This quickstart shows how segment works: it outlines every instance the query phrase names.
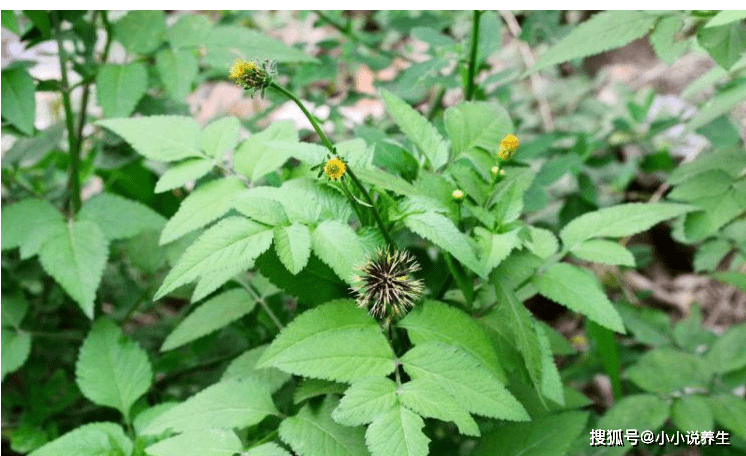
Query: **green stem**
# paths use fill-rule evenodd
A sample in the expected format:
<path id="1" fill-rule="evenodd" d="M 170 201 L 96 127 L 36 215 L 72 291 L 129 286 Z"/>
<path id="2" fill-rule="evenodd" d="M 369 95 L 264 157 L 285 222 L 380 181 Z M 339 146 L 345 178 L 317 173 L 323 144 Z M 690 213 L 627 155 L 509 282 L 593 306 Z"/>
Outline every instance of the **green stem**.
<path id="1" fill-rule="evenodd" d="M 365 222 L 360 211 L 359 206 L 348 188 L 343 178 L 341 181 L 343 191 L 348 199 L 351 203 L 354 210 L 362 227 L 365 225 Z"/>
<path id="2" fill-rule="evenodd" d="M 474 80 L 476 69 L 476 63 L 478 43 L 479 25 L 481 12 L 476 9 L 473 13 L 473 20 L 471 40 L 470 58 L 468 64 L 468 78 L 466 92 L 465 96 L 466 100 L 472 100 L 475 86 L 474 84 Z"/>
<path id="3" fill-rule="evenodd" d="M 70 177 L 69 184 L 71 195 L 71 215 L 75 215 L 80 208 L 81 204 L 79 172 L 80 166 L 80 160 L 78 140 L 75 129 L 73 115 L 70 98 L 70 91 L 66 63 L 66 55 L 61 36 L 61 25 L 58 12 L 54 11 L 51 14 L 54 25 L 61 71 L 61 92 L 65 114 L 65 119 L 68 136 L 68 143 L 70 158 Z"/>
<path id="4" fill-rule="evenodd" d="M 375 219 L 381 233 L 389 247 L 394 249 L 394 244 L 384 224 L 375 204 L 374 203 L 368 192 L 356 176 L 349 166 L 347 168 L 347 172 L 354 184 L 358 187 L 366 201 L 371 207 Z"/>
<path id="5" fill-rule="evenodd" d="M 308 119 L 312 125 L 317 134 L 320 138 L 323 144 L 331 153 L 336 155 L 336 151 L 331 142 L 326 135 L 321 129 L 313 115 L 308 111 L 299 98 L 297 98 L 294 94 L 283 87 L 273 82 L 270 83 L 270 87 L 278 91 L 294 101 Z"/>
<path id="6" fill-rule="evenodd" d="M 274 313 L 264 299 L 260 296 L 252 286 L 241 277 L 236 277 L 235 279 L 254 299 L 264 310 L 280 331 L 285 328 L 279 319 Z"/>
<path id="7" fill-rule="evenodd" d="M 426 116 L 428 120 L 433 120 L 436 114 L 441 107 L 444 96 L 446 91 L 445 87 L 440 87 L 437 92 L 429 109 Z"/>

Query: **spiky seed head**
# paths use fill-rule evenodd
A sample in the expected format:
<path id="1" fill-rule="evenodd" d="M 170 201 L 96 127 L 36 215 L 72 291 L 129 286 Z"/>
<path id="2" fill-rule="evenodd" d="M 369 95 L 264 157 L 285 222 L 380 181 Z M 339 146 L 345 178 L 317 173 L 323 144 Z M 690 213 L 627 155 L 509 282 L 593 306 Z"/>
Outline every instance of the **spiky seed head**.
<path id="1" fill-rule="evenodd" d="M 388 320 L 401 317 L 411 309 L 422 294 L 424 288 L 422 280 L 412 278 L 412 274 L 420 270 L 420 266 L 412 255 L 407 251 L 391 251 L 387 249 L 379 249 L 359 269 L 359 275 L 353 278 L 358 285 L 354 289 L 358 306 L 368 309 L 371 315 Z"/>
<path id="2" fill-rule="evenodd" d="M 255 62 L 252 62 L 236 59 L 233 63 L 229 71 L 229 77 L 235 81 L 238 86 L 242 87 L 246 90 L 250 90 L 252 93 L 258 90 L 262 90 L 262 95 L 265 88 L 269 86 L 272 81 L 272 77 L 270 69 L 271 65 L 266 62 L 260 65 Z"/>
<path id="3" fill-rule="evenodd" d="M 339 157 L 333 157 L 327 161 L 324 167 L 324 172 L 329 179 L 333 180 L 337 180 L 341 179 L 344 175 L 346 171 L 346 165 Z"/>
<path id="4" fill-rule="evenodd" d="M 511 158 L 519 146 L 519 142 L 518 138 L 514 135 L 508 134 L 500 141 L 500 145 L 499 150 L 497 155 L 500 160 L 507 160 Z"/>

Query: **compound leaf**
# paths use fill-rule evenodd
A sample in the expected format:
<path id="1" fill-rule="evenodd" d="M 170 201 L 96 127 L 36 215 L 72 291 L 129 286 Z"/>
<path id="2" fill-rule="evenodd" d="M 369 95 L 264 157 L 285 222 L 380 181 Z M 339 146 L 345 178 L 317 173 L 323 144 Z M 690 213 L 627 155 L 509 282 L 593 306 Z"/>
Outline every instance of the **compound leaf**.
<path id="1" fill-rule="evenodd" d="M 365 435 L 365 439 L 372 456 L 427 456 L 429 439 L 422 431 L 424 422 L 420 416 L 403 406 L 397 406 L 377 416 L 370 425 Z"/>
<path id="2" fill-rule="evenodd" d="M 394 407 L 397 401 L 397 386 L 393 381 L 385 377 L 371 377 L 353 383 L 348 389 L 338 405 L 332 413 L 332 417 L 336 422 L 349 426 L 356 426 L 369 423 L 374 420 L 376 416 Z"/>
<path id="3" fill-rule="evenodd" d="M 83 425 L 48 443 L 32 452 L 29 456 L 58 456 L 63 454 L 85 456 L 108 456 L 114 454 L 122 454 L 127 455 L 131 454 L 133 447 L 132 443 L 126 435 L 120 425 L 108 422 L 99 422 Z"/>
<path id="4" fill-rule="evenodd" d="M 145 205 L 111 193 L 102 193 L 85 202 L 77 216 L 78 220 L 89 220 L 97 224 L 108 240 L 129 238 L 148 230 L 161 230 L 166 222 L 165 218 Z"/>

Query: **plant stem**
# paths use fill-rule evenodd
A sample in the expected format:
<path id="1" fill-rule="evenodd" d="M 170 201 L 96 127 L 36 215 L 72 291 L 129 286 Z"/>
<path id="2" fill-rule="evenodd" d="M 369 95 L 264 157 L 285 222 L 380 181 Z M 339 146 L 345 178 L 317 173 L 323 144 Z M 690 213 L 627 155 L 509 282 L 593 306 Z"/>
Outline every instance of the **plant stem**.
<path id="1" fill-rule="evenodd" d="M 317 134 L 320 138 L 323 144 L 331 153 L 336 155 L 336 151 L 331 142 L 326 135 L 321 129 L 313 115 L 308 111 L 299 98 L 297 98 L 294 94 L 283 87 L 273 82 L 269 84 L 270 86 L 294 101 L 308 119 L 312 125 Z"/>
<path id="2" fill-rule="evenodd" d="M 264 310 L 277 327 L 280 330 L 284 329 L 284 326 L 279 319 L 274 313 L 263 298 L 256 292 L 252 286 L 241 277 L 236 277 L 235 279 L 248 293 L 252 295 L 256 302 L 260 304 Z"/>
<path id="3" fill-rule="evenodd" d="M 375 219 L 381 233 L 389 247 L 393 249 L 394 244 L 390 236 L 372 199 L 367 191 L 349 166 L 347 168 L 347 172 L 354 184 L 358 187 L 366 201 L 371 207 Z"/>
<path id="4" fill-rule="evenodd" d="M 481 12 L 476 9 L 473 13 L 473 17 L 471 41 L 470 58 L 468 64 L 468 78 L 465 96 L 465 100 L 472 100 L 473 98 L 475 85 L 474 84 L 474 80 L 476 69 L 476 62 L 478 45 L 479 27 Z"/>
<path id="5" fill-rule="evenodd" d="M 66 64 L 66 55 L 61 36 L 61 25 L 58 12 L 54 10 L 51 14 L 55 29 L 56 40 L 58 45 L 58 54 L 60 63 L 61 77 L 61 92 L 65 114 L 65 119 L 68 136 L 68 143 L 70 158 L 70 177 L 69 184 L 71 195 L 71 215 L 75 215 L 79 210 L 81 205 L 79 173 L 80 165 L 79 147 L 75 129 L 73 115 L 70 98 L 70 92 Z"/>

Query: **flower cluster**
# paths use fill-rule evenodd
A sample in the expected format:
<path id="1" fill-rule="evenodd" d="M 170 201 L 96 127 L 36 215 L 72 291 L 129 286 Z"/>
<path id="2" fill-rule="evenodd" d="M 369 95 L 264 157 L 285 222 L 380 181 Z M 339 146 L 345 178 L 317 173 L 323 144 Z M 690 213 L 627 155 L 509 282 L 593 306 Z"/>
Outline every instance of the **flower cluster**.
<path id="1" fill-rule="evenodd" d="M 372 257 L 359 268 L 360 275 L 353 278 L 359 285 L 354 289 L 359 307 L 368 308 L 371 315 L 379 318 L 384 317 L 389 320 L 393 317 L 400 317 L 412 308 L 423 292 L 424 286 L 422 281 L 411 277 L 412 274 L 420 270 L 420 266 L 408 251 L 390 251 L 386 249 L 381 249 L 374 253 Z"/>
<path id="2" fill-rule="evenodd" d="M 235 81 L 237 85 L 253 92 L 260 90 L 263 96 L 264 89 L 268 87 L 272 82 L 271 65 L 266 62 L 260 65 L 255 62 L 244 61 L 237 59 L 234 62 L 229 71 L 229 77 Z"/>
<path id="3" fill-rule="evenodd" d="M 507 160 L 511 158 L 517 149 L 519 145 L 519 140 L 515 135 L 509 134 L 503 138 L 500 142 L 500 147 L 497 155 L 500 160 Z"/>

